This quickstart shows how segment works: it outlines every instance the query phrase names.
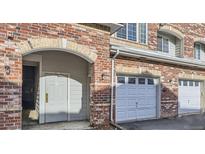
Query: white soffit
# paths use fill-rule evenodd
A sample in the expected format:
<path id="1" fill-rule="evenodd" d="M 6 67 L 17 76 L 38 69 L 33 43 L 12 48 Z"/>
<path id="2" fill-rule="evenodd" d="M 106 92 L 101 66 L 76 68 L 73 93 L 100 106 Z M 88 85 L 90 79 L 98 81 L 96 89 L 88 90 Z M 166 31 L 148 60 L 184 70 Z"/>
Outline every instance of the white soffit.
<path id="1" fill-rule="evenodd" d="M 123 25 L 116 23 L 100 23 L 98 24 L 110 27 L 110 33 L 113 34 L 114 33 L 122 27 Z"/>

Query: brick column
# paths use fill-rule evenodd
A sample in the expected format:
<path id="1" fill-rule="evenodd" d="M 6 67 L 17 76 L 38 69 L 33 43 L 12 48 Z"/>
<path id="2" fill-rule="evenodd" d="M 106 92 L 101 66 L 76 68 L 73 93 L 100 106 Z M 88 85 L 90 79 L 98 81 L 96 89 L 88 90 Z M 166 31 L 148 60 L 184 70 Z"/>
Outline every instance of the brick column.
<path id="1" fill-rule="evenodd" d="M 1 69 L 0 76 L 0 129 L 21 129 L 21 97 L 22 77 L 22 58 L 20 53 L 15 51 L 17 50 L 14 48 L 5 47 L 4 49 L 0 51 L 0 71 Z M 6 46 L 11 43 L 7 41 L 4 41 L 4 45 Z"/>
<path id="2" fill-rule="evenodd" d="M 91 87 L 90 85 L 91 93 L 90 114 L 90 121 L 91 125 L 97 128 L 101 128 L 104 129 L 109 128 L 110 115 L 111 91 L 111 63 L 109 47 L 109 33 L 105 33 L 103 38 L 102 38 L 104 43 L 99 47 L 98 52 L 98 57 L 92 67 L 94 68 L 92 68 Z"/>

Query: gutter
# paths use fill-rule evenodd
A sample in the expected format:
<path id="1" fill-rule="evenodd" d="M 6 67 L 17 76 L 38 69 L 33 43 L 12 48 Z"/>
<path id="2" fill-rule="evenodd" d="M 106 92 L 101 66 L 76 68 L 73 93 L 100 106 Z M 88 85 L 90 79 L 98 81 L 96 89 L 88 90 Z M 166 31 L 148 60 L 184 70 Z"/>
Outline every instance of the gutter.
<path id="1" fill-rule="evenodd" d="M 139 58 L 143 58 L 149 60 L 150 60 L 167 63 L 180 65 L 185 66 L 195 67 L 203 69 L 205 69 L 205 62 L 198 61 L 193 59 L 187 59 L 178 57 L 174 57 L 163 53 L 159 51 L 148 50 L 144 49 L 133 48 L 124 46 L 115 45 L 111 45 L 111 52 L 116 53 L 116 51 L 119 51 L 119 54 L 125 56 Z"/>
<path id="2" fill-rule="evenodd" d="M 112 71 L 111 78 L 111 118 L 110 116 L 111 122 L 115 123 L 114 122 L 113 115 L 113 106 L 114 102 L 113 98 L 114 92 L 114 80 L 115 74 L 114 76 L 115 72 L 115 68 L 114 70 L 115 66 L 115 59 L 119 54 L 119 50 L 117 50 L 117 51 L 113 57 L 112 58 L 111 63 L 112 67 L 111 65 L 112 69 L 111 67 Z"/>

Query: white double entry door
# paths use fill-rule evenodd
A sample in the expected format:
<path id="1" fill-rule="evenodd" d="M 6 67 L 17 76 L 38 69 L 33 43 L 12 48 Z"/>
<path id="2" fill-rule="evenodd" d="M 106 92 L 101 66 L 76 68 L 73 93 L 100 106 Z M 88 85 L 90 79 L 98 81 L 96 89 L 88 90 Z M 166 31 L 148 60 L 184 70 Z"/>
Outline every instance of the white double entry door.
<path id="1" fill-rule="evenodd" d="M 67 121 L 70 119 L 69 116 L 69 109 L 70 87 L 69 89 L 70 85 L 69 74 L 46 74 L 45 79 L 45 122 L 52 122 L 63 121 Z"/>

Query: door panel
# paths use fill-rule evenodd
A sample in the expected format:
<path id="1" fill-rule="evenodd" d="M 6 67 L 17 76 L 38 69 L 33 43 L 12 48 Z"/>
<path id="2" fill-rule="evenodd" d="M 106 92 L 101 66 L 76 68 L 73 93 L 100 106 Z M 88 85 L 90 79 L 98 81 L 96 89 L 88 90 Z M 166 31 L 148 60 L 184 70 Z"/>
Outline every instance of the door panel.
<path id="1" fill-rule="evenodd" d="M 86 94 L 86 86 L 81 82 L 77 80 L 75 80 L 71 78 L 70 83 L 71 81 L 71 98 L 70 102 L 69 107 L 70 120 L 86 120 L 87 118 L 87 102 L 85 94 Z"/>
<path id="2" fill-rule="evenodd" d="M 50 75 L 46 77 L 45 81 L 46 93 L 47 97 L 45 109 L 46 109 L 46 122 L 66 121 L 68 120 L 68 82 L 68 78 L 67 76 L 59 75 Z"/>

